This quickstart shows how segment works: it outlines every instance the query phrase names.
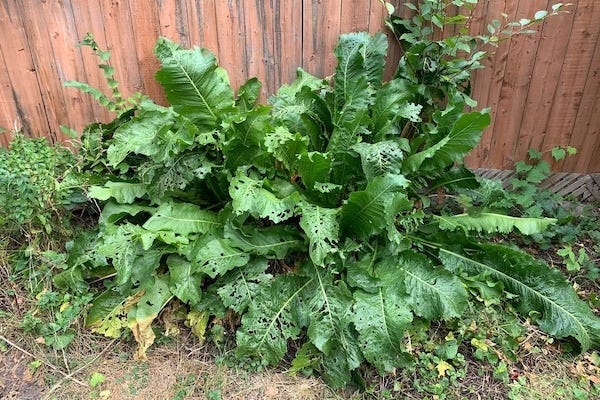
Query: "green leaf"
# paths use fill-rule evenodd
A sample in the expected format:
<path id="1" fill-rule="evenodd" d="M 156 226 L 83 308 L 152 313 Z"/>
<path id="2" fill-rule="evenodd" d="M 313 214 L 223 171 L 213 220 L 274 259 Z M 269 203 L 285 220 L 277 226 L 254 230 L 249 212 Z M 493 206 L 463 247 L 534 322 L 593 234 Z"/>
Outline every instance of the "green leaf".
<path id="1" fill-rule="evenodd" d="M 98 372 L 94 372 L 89 379 L 88 384 L 89 382 L 90 387 L 94 388 L 102 384 L 105 380 L 106 379 L 104 375 Z"/>
<path id="2" fill-rule="evenodd" d="M 405 251 L 397 256 L 397 260 L 387 261 L 376 267 L 376 275 L 384 282 L 392 280 L 394 275 L 401 274 L 404 278 L 404 290 L 407 294 L 406 302 L 410 305 L 415 314 L 428 320 L 445 319 L 460 317 L 467 304 L 467 293 L 459 279 L 442 268 L 433 266 L 429 259 L 423 255 L 410 251 Z"/>
<path id="3" fill-rule="evenodd" d="M 126 300 L 123 294 L 113 289 L 108 289 L 93 300 L 85 318 L 85 326 L 92 329 L 92 331 L 101 334 L 110 338 L 119 338 L 123 330 L 127 325 L 125 318 L 125 309 L 124 305 Z"/>
<path id="4" fill-rule="evenodd" d="M 367 361 L 375 365 L 380 373 L 388 372 L 401 365 L 406 363 L 408 357 L 403 344 L 405 331 L 412 320 L 412 315 L 407 306 L 395 290 L 384 290 L 380 288 L 376 293 L 370 293 L 359 290 L 354 293 L 355 307 L 354 324 L 358 332 L 362 351 Z"/>
<path id="5" fill-rule="evenodd" d="M 356 332 L 351 328 L 354 320 L 354 302 L 351 293 L 343 282 L 334 283 L 331 269 L 323 269 L 309 262 L 305 267 L 304 273 L 312 279 L 304 292 L 305 302 L 310 311 L 308 333 L 311 343 L 325 355 L 323 362 L 324 372 L 324 377 L 329 384 L 335 387 L 345 386 L 350 382 L 351 372 L 357 368 L 363 360 Z"/>
<path id="6" fill-rule="evenodd" d="M 329 153 L 311 152 L 300 154 L 298 161 L 298 174 L 307 190 L 312 191 L 315 189 L 315 184 L 318 182 L 324 183 L 329 182 L 331 169 L 331 159 Z"/>
<path id="7" fill-rule="evenodd" d="M 351 193 L 347 203 L 342 206 L 340 225 L 343 232 L 348 235 L 355 235 L 359 237 L 365 237 L 379 232 L 392 221 L 395 215 L 393 208 L 395 198 L 398 196 L 405 197 L 402 189 L 408 186 L 408 182 L 402 175 L 388 174 L 388 175 L 375 177 L 368 185 L 364 191 L 358 191 Z"/>
<path id="8" fill-rule="evenodd" d="M 246 265 L 249 260 L 249 256 L 245 251 L 232 247 L 229 240 L 208 236 L 198 240 L 187 248 L 187 256 L 192 262 L 194 271 L 201 272 L 213 278 L 222 275 L 232 269 Z"/>
<path id="9" fill-rule="evenodd" d="M 133 271 L 136 258 L 142 255 L 144 252 L 140 238 L 146 231 L 142 228 L 130 223 L 126 223 L 118 226 L 113 226 L 109 225 L 102 234 L 102 243 L 97 247 L 97 252 L 107 258 L 112 259 L 112 263 L 117 273 L 116 280 L 117 285 L 122 285 L 129 281 Z"/>
<path id="10" fill-rule="evenodd" d="M 339 225 L 338 218 L 340 209 L 323 208 L 303 201 L 301 208 L 302 208 L 302 216 L 300 220 L 300 226 L 306 234 L 310 242 L 309 253 L 310 257 L 314 264 L 322 266 L 327 255 L 332 254 L 336 252 L 339 238 Z"/>
<path id="11" fill-rule="evenodd" d="M 517 229 L 524 235 L 531 235 L 541 233 L 549 226 L 555 223 L 557 219 L 547 218 L 533 218 L 515 217 L 499 214 L 483 212 L 475 215 L 463 214 L 448 216 L 433 216 L 439 223 L 439 228 L 447 230 L 455 230 L 459 228 L 467 230 L 477 230 L 478 232 L 495 233 L 509 233 Z"/>
<path id="12" fill-rule="evenodd" d="M 303 136 L 299 133 L 292 134 L 287 128 L 279 126 L 272 132 L 266 135 L 265 140 L 265 146 L 268 152 L 274 156 L 279 162 L 280 160 L 288 170 L 292 170 L 296 163 L 299 155 L 306 153 L 308 144 L 308 138 Z"/>
<path id="13" fill-rule="evenodd" d="M 247 253 L 251 254 L 264 256 L 270 258 L 282 259 L 291 252 L 304 249 L 304 240 L 299 234 L 298 230 L 288 226 L 277 226 L 260 228 L 248 225 L 245 226 L 235 227 L 231 224 L 226 224 L 224 235 L 228 240 L 231 245 L 242 250 Z"/>
<path id="14" fill-rule="evenodd" d="M 153 344 L 155 337 L 152 327 L 152 324 L 162 310 L 173 297 L 168 286 L 168 276 L 161 275 L 151 277 L 143 287 L 143 293 L 141 297 L 130 310 L 127 315 L 127 325 L 132 332 L 137 343 L 138 347 L 136 354 L 137 359 L 146 359 L 146 350 Z"/>
<path id="15" fill-rule="evenodd" d="M 156 78 L 164 88 L 167 98 L 177 112 L 191 119 L 196 125 L 204 130 L 211 130 L 217 127 L 224 115 L 232 111 L 234 107 L 233 91 L 230 85 L 225 71 L 218 66 L 214 54 L 205 49 L 184 50 L 177 48 L 167 38 L 159 38 L 155 48 L 155 53 L 161 62 L 163 67 L 156 73 Z"/>
<path id="16" fill-rule="evenodd" d="M 281 360 L 288 350 L 288 340 L 294 340 L 298 338 L 301 332 L 300 326 L 298 322 L 298 314 L 302 313 L 304 308 L 300 300 L 300 294 L 310 281 L 295 275 L 280 275 L 268 284 L 262 284 L 258 286 L 255 292 L 254 300 L 250 305 L 248 312 L 242 318 L 241 326 L 236 333 L 237 343 L 236 356 L 241 358 L 246 357 L 257 359 L 266 364 L 275 365 Z"/>
<path id="17" fill-rule="evenodd" d="M 259 106 L 243 115 L 236 115 L 234 120 L 229 120 L 224 124 L 226 141 L 222 145 L 226 166 L 233 174 L 241 166 L 253 165 L 257 167 L 267 167 L 268 163 L 262 160 L 265 156 L 264 142 L 266 134 L 272 130 L 269 118 L 269 114 L 270 108 L 265 106 Z"/>
<path id="18" fill-rule="evenodd" d="M 257 258 L 251 260 L 244 268 L 240 268 L 229 272 L 217 280 L 213 286 L 218 287 L 217 292 L 225 306 L 240 314 L 246 311 L 250 305 L 256 306 L 254 303 L 254 299 L 259 289 L 259 285 L 268 283 L 272 278 L 271 274 L 265 273 L 269 266 L 266 258 Z"/>
<path id="19" fill-rule="evenodd" d="M 114 198 L 118 203 L 125 204 L 132 204 L 135 200 L 143 197 L 148 193 L 145 185 L 141 183 L 121 182 L 108 181 L 102 186 L 90 186 L 88 192 L 88 196 L 102 201 L 106 201 L 110 198 Z"/>
<path id="20" fill-rule="evenodd" d="M 204 210 L 195 205 L 187 203 L 165 203 L 160 206 L 152 216 L 143 224 L 143 228 L 152 231 L 158 231 L 165 230 L 173 232 L 180 235 L 187 236 L 193 233 L 205 234 L 223 226 L 219 220 L 218 215 L 212 212 Z"/>
<path id="21" fill-rule="evenodd" d="M 251 78 L 244 83 L 238 90 L 238 95 L 236 101 L 236 105 L 246 111 L 247 111 L 253 108 L 257 100 L 260 95 L 260 90 L 263 84 L 256 78 Z"/>
<path id="22" fill-rule="evenodd" d="M 555 147 L 551 150 L 551 154 L 554 160 L 558 161 L 564 159 L 567 153 L 565 149 L 561 147 Z"/>
<path id="23" fill-rule="evenodd" d="M 439 257 L 446 268 L 454 273 L 465 272 L 471 274 L 486 273 L 488 277 L 503 283 L 507 291 L 518 295 L 515 301 L 519 310 L 527 314 L 534 310 L 542 315 L 537 321 L 539 327 L 549 334 L 559 338 L 573 337 L 580 343 L 582 351 L 600 346 L 600 320 L 578 296 L 571 286 L 557 270 L 551 269 L 544 263 L 521 251 L 498 245 L 487 245 L 482 245 L 475 251 L 465 252 L 448 248 L 440 248 Z"/>
<path id="24" fill-rule="evenodd" d="M 169 269 L 169 286 L 171 293 L 184 303 L 188 303 L 193 306 L 195 304 L 199 302 L 202 296 L 202 274 L 196 273 L 195 269 L 191 262 L 180 256 L 173 254 L 167 258 L 167 265 Z"/>
<path id="25" fill-rule="evenodd" d="M 358 142 L 358 138 L 365 130 L 369 120 L 367 112 L 372 102 L 372 91 L 369 86 L 369 75 L 365 57 L 366 48 L 370 40 L 370 36 L 365 32 L 341 35 L 338 43 L 334 50 L 338 63 L 334 77 L 334 104 L 335 110 L 333 122 L 334 127 L 327 150 L 335 153 L 344 150 Z"/>
<path id="26" fill-rule="evenodd" d="M 146 100 L 142 104 L 139 108 L 138 113 L 135 117 L 119 126 L 114 133 L 111 143 L 107 151 L 107 159 L 111 167 L 117 167 L 131 153 L 149 156 L 153 156 L 157 154 L 161 151 L 160 136 L 165 134 L 174 124 L 175 115 L 172 109 L 158 106 Z"/>
<path id="27" fill-rule="evenodd" d="M 121 220 L 129 216 L 135 216 L 142 212 L 151 213 L 157 210 L 153 207 L 136 204 L 120 204 L 110 201 L 105 205 L 99 218 L 98 225 L 103 226 L 109 224 L 114 225 Z"/>
<path id="28" fill-rule="evenodd" d="M 403 165 L 403 172 L 414 172 L 420 170 L 433 170 L 442 169 L 454 163 L 462 163 L 463 157 L 477 145 L 484 129 L 490 123 L 490 117 L 488 113 L 484 112 L 471 112 L 473 113 L 464 114 L 457 120 L 449 134 L 445 136 L 438 142 L 424 150 L 407 157 Z"/>
<path id="29" fill-rule="evenodd" d="M 294 192 L 288 196 L 279 199 L 273 192 L 263 188 L 264 180 L 256 180 L 245 175 L 241 170 L 236 175 L 231 181 L 229 192 L 232 199 L 233 210 L 237 214 L 248 212 L 253 216 L 257 218 L 267 218 L 273 222 L 278 223 L 291 218 L 294 214 L 295 209 L 300 200 L 300 196 L 298 192 Z"/>
<path id="30" fill-rule="evenodd" d="M 366 177 L 370 182 L 376 176 L 388 174 L 399 174 L 402 165 L 403 153 L 401 146 L 396 141 L 381 141 L 374 143 L 360 143 L 352 147 L 354 151 L 360 154 L 362 162 L 362 167 Z"/>
<path id="31" fill-rule="evenodd" d="M 310 137 L 313 145 L 313 149 L 321 150 L 321 137 L 324 131 L 329 132 L 332 130 L 331 114 L 325 101 L 318 92 L 329 90 L 329 83 L 325 80 L 317 78 L 308 73 L 299 67 L 297 71 L 297 76 L 293 83 L 289 85 L 282 85 L 275 96 L 272 96 L 269 100 L 273 107 L 272 115 L 275 121 L 282 123 L 292 132 L 298 132 L 305 136 Z"/>
<path id="32" fill-rule="evenodd" d="M 384 84 L 381 89 L 377 91 L 372 109 L 372 126 L 373 134 L 383 137 L 383 135 L 394 135 L 398 134 L 401 128 L 397 126 L 398 122 L 402 119 L 407 119 L 413 122 L 419 122 L 422 106 L 408 102 L 415 97 L 416 89 L 405 80 L 401 79 L 395 79 Z"/>

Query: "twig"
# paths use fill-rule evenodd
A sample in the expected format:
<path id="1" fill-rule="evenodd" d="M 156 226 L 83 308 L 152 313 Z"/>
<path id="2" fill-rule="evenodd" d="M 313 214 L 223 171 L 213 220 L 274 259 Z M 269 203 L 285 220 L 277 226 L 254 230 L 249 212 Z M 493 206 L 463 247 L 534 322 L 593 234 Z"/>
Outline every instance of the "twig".
<path id="1" fill-rule="evenodd" d="M 49 399 L 51 394 L 57 389 L 61 386 L 65 379 L 70 379 L 75 380 L 71 377 L 78 373 L 87 368 L 92 364 L 111 348 L 112 348 L 114 344 L 118 339 L 113 339 L 110 343 L 89 362 L 74 370 L 65 376 L 62 380 L 57 383 L 45 394 L 44 399 Z M 86 387 L 89 387 L 89 384 L 85 384 Z"/>
<path id="2" fill-rule="evenodd" d="M 65 377 L 82 386 L 86 387 L 90 386 L 88 384 L 77 379 L 72 377 L 73 374 L 68 374 L 63 371 L 58 367 L 47 361 L 38 357 L 26 350 L 22 348 L 2 335 L 0 335 L 0 339 L 8 344 L 12 347 L 16 349 L 30 357 L 31 357 L 40 361 L 44 364 Z"/>

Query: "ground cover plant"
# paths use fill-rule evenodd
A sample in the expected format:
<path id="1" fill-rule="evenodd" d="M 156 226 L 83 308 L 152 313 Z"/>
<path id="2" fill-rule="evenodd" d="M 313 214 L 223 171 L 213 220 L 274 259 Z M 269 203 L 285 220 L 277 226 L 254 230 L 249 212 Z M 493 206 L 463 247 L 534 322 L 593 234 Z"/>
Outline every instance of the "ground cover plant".
<path id="1" fill-rule="evenodd" d="M 109 97 L 81 82 L 68 83 L 94 96 L 118 116 L 111 123 L 90 125 L 82 135 L 78 166 L 68 179 L 79 179 L 86 187 L 98 224 L 67 242 L 68 253 L 26 250 L 10 263 L 31 277 L 32 311 L 22 314 L 21 327 L 65 361 L 66 346 L 75 340 L 76 318 L 83 312 L 87 329 L 114 339 L 132 336 L 137 344 L 136 357 L 143 359 L 154 342 L 169 343 L 184 323 L 198 338 L 196 346 L 209 341 L 228 362 L 250 368 L 284 364 L 290 374 L 321 375 L 332 388 L 353 384 L 364 391 L 353 398 L 394 398 L 399 392 L 410 398 L 451 396 L 474 364 L 486 382 L 510 383 L 512 399 L 528 390 L 524 374 L 511 369 L 519 359 L 544 350 L 557 337 L 563 348 L 579 352 L 599 347 L 600 322 L 589 305 L 598 308 L 591 293 L 584 302 L 560 272 L 512 245 L 500 244 L 507 234 L 534 240 L 564 224 L 551 204 L 541 212 L 526 201 L 540 195 L 528 192 L 545 167 L 521 167 L 523 193 L 506 191 L 480 179 L 462 165 L 462 159 L 477 143 L 490 118 L 487 110 L 471 111 L 477 105 L 469 95 L 469 73 L 480 66 L 479 43 L 495 43 L 512 28 L 521 32 L 550 13 L 514 24 L 491 23 L 489 36 L 472 37 L 462 32 L 456 37 L 432 40 L 436 27 L 469 20 L 445 13 L 449 2 L 423 1 L 417 6 L 414 20 L 389 19 L 389 24 L 405 53 L 392 80 L 382 79 L 388 40 L 381 34 L 354 33 L 342 35 L 334 51 L 339 62 L 334 75 L 326 81 L 299 69 L 296 81 L 282 86 L 266 105 L 257 103 L 260 83 L 252 78 L 235 93 L 212 53 L 204 48 L 187 50 L 164 38 L 158 41 L 154 50 L 162 65 L 156 76 L 165 90 L 170 106 L 161 106 L 139 95 L 125 101 L 118 90 L 108 53 L 100 50 L 90 35 L 82 41 L 97 54 L 112 92 Z M 135 364 L 123 378 L 130 396 L 137 396 L 148 383 L 148 364 Z M 566 272 L 592 269 L 573 248 L 564 247 Z M 179 398 L 199 391 L 196 377 L 175 378 Z M 94 397 L 106 395 L 105 369 L 88 378 Z M 568 387 L 574 397 L 584 389 L 597 392 L 580 382 Z M 204 395 L 220 399 L 221 387 L 217 385 Z M 545 339 L 530 345 L 532 329 Z M 481 382 L 467 388 L 476 395 Z M 102 352 L 115 344 L 110 340 Z"/>
<path id="2" fill-rule="evenodd" d="M 600 321 L 559 272 L 514 247 L 478 241 L 472 232 L 539 234 L 555 220 L 541 217 L 516 217 L 478 208 L 439 214 L 430 199 L 430 193 L 479 185 L 473 174 L 461 164 L 463 157 L 476 145 L 489 120 L 489 111 L 465 111 L 476 103 L 468 96 L 468 74 L 484 54 L 476 53 L 466 61 L 458 52 L 471 52 L 474 38 L 462 34 L 459 40 L 432 41 L 423 21 L 436 25 L 443 9 L 430 7 L 440 2 L 424 2 L 412 23 L 393 18 L 389 21 L 406 50 L 394 79 L 383 82 L 387 40 L 383 34 L 354 33 L 342 35 L 334 51 L 339 62 L 332 79 L 324 80 L 299 69 L 296 81 L 280 88 L 267 105 L 256 104 L 260 83 L 252 78 L 235 93 L 212 53 L 204 48 L 187 50 L 161 37 L 154 50 L 163 67 L 156 74 L 171 105 L 167 108 L 144 98 L 130 111 L 123 109 L 113 123 L 90 126 L 84 139 L 95 145 L 83 151 L 95 166 L 88 195 L 103 203 L 97 229 L 73 241 L 67 261 L 69 268 L 55 278 L 62 287 L 81 293 L 100 289 L 86 315 L 86 325 L 94 331 L 115 338 L 130 330 L 138 344 L 137 356 L 143 357 L 155 338 L 154 326 L 165 307 L 186 305 L 186 322 L 199 337 L 220 341 L 228 334 L 235 334 L 235 357 L 250 366 L 276 365 L 291 354 L 293 369 L 316 371 L 332 386 L 344 386 L 359 379 L 361 365 L 371 364 L 382 374 L 412 364 L 409 342 L 433 322 L 457 319 L 476 299 L 482 284 L 495 286 L 504 299 L 554 337 L 572 340 L 583 351 L 599 345 Z M 440 59 L 417 59 L 431 46 Z M 533 22 L 528 20 L 518 23 L 519 30 Z M 537 21 L 548 15 L 536 13 Z"/>

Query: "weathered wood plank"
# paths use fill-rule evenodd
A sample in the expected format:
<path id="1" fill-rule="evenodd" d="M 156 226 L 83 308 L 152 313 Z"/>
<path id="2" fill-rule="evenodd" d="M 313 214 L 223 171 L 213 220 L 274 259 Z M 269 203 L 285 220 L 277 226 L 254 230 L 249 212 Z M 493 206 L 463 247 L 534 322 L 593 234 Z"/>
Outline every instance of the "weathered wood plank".
<path id="1" fill-rule="evenodd" d="M 567 157 L 562 166 L 557 166 L 557 168 L 571 171 L 586 171 L 593 163 L 600 164 L 600 44 L 599 31 L 596 40 L 596 44 L 584 86 L 582 98 L 574 124 L 569 142 L 569 144 L 577 149 L 577 155 L 573 157 Z M 600 21 L 600 4 L 595 4 L 596 21 Z M 590 38 L 589 45 L 594 44 Z M 588 169 L 591 170 L 600 170 L 600 169 Z M 595 30 L 600 31 L 600 27 Z M 597 27 L 589 27 L 593 29 Z"/>
<path id="2" fill-rule="evenodd" d="M 566 13 L 558 17 L 550 18 L 544 21 L 532 75 L 523 117 L 520 128 L 518 135 L 518 142 L 515 152 L 517 158 L 525 159 L 528 149 L 545 150 L 542 146 L 547 127 L 547 122 L 550 116 L 561 73 L 562 62 L 556 62 L 563 59 L 568 47 L 568 38 L 575 13 Z"/>
<path id="3" fill-rule="evenodd" d="M 475 83 L 488 88 L 480 96 L 476 97 L 481 107 L 491 107 L 491 125 L 485 130 L 476 153 L 479 166 L 485 167 L 500 166 L 497 153 L 493 147 L 501 140 L 501 134 L 496 131 L 494 127 L 497 120 L 498 115 L 503 113 L 498 108 L 501 96 L 501 92 L 504 82 L 504 77 L 512 40 L 509 40 L 499 44 L 497 48 L 489 49 L 492 54 L 487 67 L 490 69 L 488 77 L 489 80 L 483 83 L 475 76 Z M 502 20 L 502 14 L 507 15 L 508 20 L 512 21 L 516 19 L 517 1 L 488 1 L 481 23 L 481 27 L 485 28 L 490 21 L 494 19 Z M 485 9 L 482 7 L 476 11 L 482 12 Z"/>
<path id="4" fill-rule="evenodd" d="M 344 18 L 341 14 L 341 8 L 342 2 L 333 0 L 307 0 L 303 2 L 303 30 L 304 34 L 303 45 L 303 67 L 311 74 L 324 77 L 330 75 L 334 72 L 337 61 L 333 53 L 334 46 L 337 42 L 340 31 L 340 23 Z"/>
<path id="5" fill-rule="evenodd" d="M 34 27 L 25 26 L 21 8 L 18 2 L 0 2 L 0 33 L 5 40 L 0 41 L 0 50 L 8 70 L 5 72 L 11 85 L 10 89 L 3 91 L 11 96 L 4 100 L 11 103 L 11 107 L 16 113 L 9 116 L 3 116 L 2 124 L 4 128 L 22 130 L 26 135 L 37 136 L 44 136 L 50 131 L 45 106 L 40 89 L 36 67 L 33 55 L 36 50 L 31 48 L 27 37 L 26 32 Z"/>
<path id="6" fill-rule="evenodd" d="M 582 98 L 588 72 L 593 55 L 594 46 L 590 48 L 590 44 L 595 44 L 600 33 L 600 25 L 598 21 L 600 17 L 600 6 L 598 2 L 578 1 L 575 15 L 568 46 L 567 51 L 563 60 L 563 65 L 551 112 L 548 119 L 546 132 L 542 148 L 549 149 L 555 146 L 564 146 L 568 144 Z M 556 167 L 562 166 L 562 161 Z"/>

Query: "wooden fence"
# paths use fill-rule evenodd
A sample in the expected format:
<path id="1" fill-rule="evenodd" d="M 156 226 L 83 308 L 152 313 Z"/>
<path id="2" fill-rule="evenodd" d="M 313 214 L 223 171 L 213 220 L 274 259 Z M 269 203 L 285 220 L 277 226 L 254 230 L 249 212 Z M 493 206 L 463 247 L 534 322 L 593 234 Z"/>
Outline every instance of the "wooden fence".
<path id="1" fill-rule="evenodd" d="M 386 10 L 378 0 L 95 0 L 5 0 L 0 3 L 0 127 L 21 129 L 31 136 L 46 136 L 56 141 L 67 140 L 58 127 L 64 125 L 80 130 L 91 121 L 108 121 L 111 116 L 86 95 L 61 85 L 65 80 L 79 80 L 106 89 L 101 72 L 89 48 L 76 47 L 85 32 L 91 32 L 102 48 L 110 50 L 116 75 L 126 96 L 139 90 L 160 102 L 165 98 L 153 77 L 159 66 L 151 51 L 156 40 L 161 34 L 188 46 L 207 47 L 217 54 L 221 65 L 228 70 L 233 85 L 237 86 L 250 77 L 257 76 L 263 83 L 263 100 L 280 85 L 292 81 L 298 65 L 319 76 L 330 75 L 336 66 L 332 50 L 339 34 L 357 30 L 375 32 L 382 29 Z M 543 22 L 536 34 L 517 37 L 502 43 L 487 60 L 488 67 L 474 76 L 474 96 L 482 107 L 493 107 L 493 123 L 485 132 L 480 146 L 468 158 L 469 166 L 510 169 L 515 162 L 524 158 L 529 147 L 546 151 L 557 145 L 571 145 L 578 149 L 577 155 L 553 166 L 556 171 L 590 173 L 600 171 L 600 0 L 571 0 L 570 12 Z M 487 22 L 507 15 L 509 20 L 532 16 L 539 9 L 549 9 L 554 0 L 479 0 L 471 26 L 472 32 L 485 32 Z M 392 45 L 389 58 L 390 66 L 398 62 L 400 50 Z M 7 145 L 9 137 L 1 134 L 0 145 Z M 392 1 L 401 11 L 403 0 Z"/>

